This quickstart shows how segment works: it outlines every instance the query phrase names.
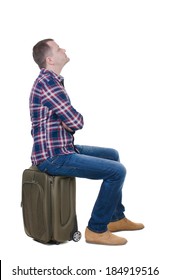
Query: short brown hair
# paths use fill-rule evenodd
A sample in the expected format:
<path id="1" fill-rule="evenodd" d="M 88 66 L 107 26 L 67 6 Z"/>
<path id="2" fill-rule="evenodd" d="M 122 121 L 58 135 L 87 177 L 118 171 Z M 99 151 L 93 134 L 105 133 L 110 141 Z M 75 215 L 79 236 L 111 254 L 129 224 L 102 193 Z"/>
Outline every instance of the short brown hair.
<path id="1" fill-rule="evenodd" d="M 50 46 L 46 43 L 50 41 L 55 41 L 52 39 L 46 39 L 39 41 L 33 48 L 33 56 L 34 60 L 38 65 L 40 69 L 46 67 L 46 61 L 45 61 L 47 53 L 49 53 L 50 50 Z"/>

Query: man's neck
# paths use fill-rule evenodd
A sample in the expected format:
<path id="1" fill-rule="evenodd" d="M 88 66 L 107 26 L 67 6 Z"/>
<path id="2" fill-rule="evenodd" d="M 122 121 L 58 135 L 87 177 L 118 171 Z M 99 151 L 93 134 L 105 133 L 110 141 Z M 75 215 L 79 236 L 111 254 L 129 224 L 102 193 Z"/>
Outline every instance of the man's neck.
<path id="1" fill-rule="evenodd" d="M 62 71 L 62 67 L 56 66 L 58 67 L 54 66 L 56 67 L 48 66 L 45 68 L 50 71 L 53 71 L 55 74 L 60 75 L 61 71 Z"/>

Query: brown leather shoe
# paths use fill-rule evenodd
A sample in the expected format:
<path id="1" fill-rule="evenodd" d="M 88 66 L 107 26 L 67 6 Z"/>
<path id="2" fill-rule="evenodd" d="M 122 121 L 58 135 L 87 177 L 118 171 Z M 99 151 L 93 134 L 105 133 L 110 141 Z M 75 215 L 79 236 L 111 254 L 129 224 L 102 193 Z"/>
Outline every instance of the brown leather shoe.
<path id="1" fill-rule="evenodd" d="M 124 218 L 122 219 L 114 222 L 110 222 L 108 225 L 108 230 L 112 232 L 122 231 L 133 230 L 140 230 L 144 228 L 144 225 L 141 223 L 135 223 L 127 219 L 128 218 Z"/>
<path id="2" fill-rule="evenodd" d="M 97 233 L 92 231 L 87 228 L 86 229 L 85 234 L 85 238 L 87 243 L 99 244 L 106 245 L 123 245 L 127 243 L 127 240 L 125 238 L 119 237 L 113 234 L 112 235 L 110 231 L 107 231 L 103 233 Z"/>

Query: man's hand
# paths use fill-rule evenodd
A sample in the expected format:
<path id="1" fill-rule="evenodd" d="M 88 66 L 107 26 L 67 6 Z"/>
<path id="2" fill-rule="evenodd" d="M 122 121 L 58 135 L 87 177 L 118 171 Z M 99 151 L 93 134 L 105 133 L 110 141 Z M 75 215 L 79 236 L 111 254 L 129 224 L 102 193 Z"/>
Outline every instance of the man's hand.
<path id="1" fill-rule="evenodd" d="M 73 130 L 68 127 L 63 121 L 62 123 L 61 123 L 64 128 L 68 131 L 71 132 L 73 132 Z"/>

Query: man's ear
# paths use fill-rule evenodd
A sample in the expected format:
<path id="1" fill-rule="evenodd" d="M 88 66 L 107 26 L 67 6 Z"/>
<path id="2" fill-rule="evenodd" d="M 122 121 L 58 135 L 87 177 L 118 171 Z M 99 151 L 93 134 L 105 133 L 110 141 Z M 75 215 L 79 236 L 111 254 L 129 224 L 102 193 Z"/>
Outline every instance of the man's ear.
<path id="1" fill-rule="evenodd" d="M 53 65 L 53 58 L 49 56 L 47 57 L 46 58 L 46 64 Z"/>

